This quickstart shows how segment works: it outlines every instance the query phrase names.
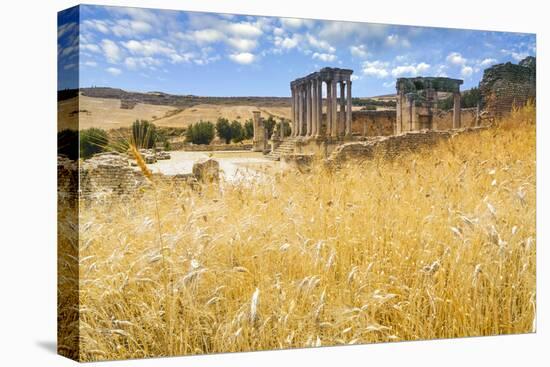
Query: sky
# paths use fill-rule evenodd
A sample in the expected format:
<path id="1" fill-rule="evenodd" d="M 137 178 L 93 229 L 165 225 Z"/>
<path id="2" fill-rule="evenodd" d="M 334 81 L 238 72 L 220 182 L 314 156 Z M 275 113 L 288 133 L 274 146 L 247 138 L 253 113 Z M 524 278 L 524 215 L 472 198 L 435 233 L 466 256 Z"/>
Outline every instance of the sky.
<path id="1" fill-rule="evenodd" d="M 527 56 L 536 56 L 536 39 L 535 34 L 408 26 L 322 20 L 237 15 L 106 6 L 81 5 L 58 15 L 58 89 L 98 86 L 116 87 L 131 91 L 158 91 L 175 94 L 190 94 L 202 96 L 290 96 L 290 81 L 327 66 L 352 69 L 353 95 L 357 98 L 395 93 L 395 82 L 397 77 L 430 76 L 441 76 L 464 79 L 463 90 L 477 86 L 485 68 L 498 63 L 509 62 L 516 63 Z"/>

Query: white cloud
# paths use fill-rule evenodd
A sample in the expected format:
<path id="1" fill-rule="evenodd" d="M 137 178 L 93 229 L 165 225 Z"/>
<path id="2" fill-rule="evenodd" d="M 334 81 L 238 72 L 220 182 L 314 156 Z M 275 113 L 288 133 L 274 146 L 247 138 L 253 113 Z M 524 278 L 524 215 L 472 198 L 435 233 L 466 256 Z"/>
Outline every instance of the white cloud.
<path id="1" fill-rule="evenodd" d="M 425 72 L 430 69 L 430 65 L 426 63 L 422 62 L 418 64 L 417 63 L 416 69 L 418 73 L 422 73 Z"/>
<path id="2" fill-rule="evenodd" d="M 517 52 L 512 50 L 502 49 L 501 52 L 512 57 L 516 62 L 518 62 L 529 56 L 527 53 L 523 52 Z"/>
<path id="3" fill-rule="evenodd" d="M 276 36 L 274 39 L 274 44 L 277 48 L 284 49 L 291 49 L 295 47 L 299 44 L 300 39 L 299 35 L 296 34 L 291 37 L 280 37 Z"/>
<path id="4" fill-rule="evenodd" d="M 381 61 L 375 60 L 377 61 L 368 61 L 364 62 L 362 66 L 362 73 L 368 76 L 373 76 L 377 78 L 383 78 L 388 77 L 389 73 L 387 69 L 390 63 Z"/>
<path id="5" fill-rule="evenodd" d="M 192 40 L 198 43 L 211 43 L 220 41 L 226 38 L 225 37 L 224 33 L 216 29 L 210 29 L 205 29 L 193 31 L 188 34 L 186 34 L 182 37 L 184 38 Z"/>
<path id="6" fill-rule="evenodd" d="M 379 39 L 386 36 L 389 26 L 382 24 L 374 24 L 351 22 L 332 21 L 328 22 L 323 22 L 320 30 L 318 33 L 319 37 L 328 41 L 337 41 L 347 39 L 353 36 L 358 39 Z"/>
<path id="7" fill-rule="evenodd" d="M 387 81 L 389 82 L 384 82 L 383 85 L 384 88 L 390 88 L 395 87 L 396 84 L 395 81 Z"/>
<path id="8" fill-rule="evenodd" d="M 229 54 L 229 58 L 233 61 L 240 64 L 250 64 L 255 61 L 256 57 L 254 54 L 247 52 L 243 52 L 241 53 Z"/>
<path id="9" fill-rule="evenodd" d="M 97 62 L 93 61 L 87 61 L 82 63 L 84 64 L 82 65 L 89 67 L 95 67 L 97 66 Z"/>
<path id="10" fill-rule="evenodd" d="M 410 46 L 410 42 L 406 39 L 396 34 L 391 34 L 386 37 L 386 43 L 391 46 L 411 47 Z"/>
<path id="11" fill-rule="evenodd" d="M 353 81 L 360 80 L 361 78 L 360 76 L 353 74 L 350 76 L 350 80 Z"/>
<path id="12" fill-rule="evenodd" d="M 308 42 L 312 47 L 326 51 L 330 53 L 334 53 L 336 51 L 334 47 L 333 47 L 327 42 L 323 40 L 318 39 L 315 37 L 307 33 L 306 38 Z"/>
<path id="13" fill-rule="evenodd" d="M 473 68 L 465 65 L 465 66 L 462 67 L 461 71 L 461 75 L 464 77 L 470 77 L 473 73 Z"/>
<path id="14" fill-rule="evenodd" d="M 115 22 L 117 23 L 110 28 L 116 36 L 123 37 L 129 37 L 134 36 L 137 34 L 143 34 L 151 32 L 153 28 L 149 23 L 139 20 L 134 20 L 122 19 Z"/>
<path id="15" fill-rule="evenodd" d="M 90 52 L 99 53 L 101 52 L 101 48 L 98 45 L 94 44 L 81 44 L 80 46 L 81 50 L 90 51 Z"/>
<path id="16" fill-rule="evenodd" d="M 325 62 L 334 62 L 336 59 L 336 55 L 332 54 L 325 53 L 321 53 L 315 52 L 312 56 L 313 59 L 318 59 Z"/>
<path id="17" fill-rule="evenodd" d="M 227 26 L 227 30 L 234 35 L 237 36 L 252 38 L 261 36 L 263 33 L 261 29 L 256 25 L 252 23 L 246 22 L 240 22 L 238 23 L 229 23 Z"/>
<path id="18" fill-rule="evenodd" d="M 465 64 L 467 60 L 467 59 L 463 57 L 460 53 L 456 52 L 452 52 L 447 56 L 446 60 L 450 63 L 454 65 L 459 65 L 461 66 Z"/>
<path id="19" fill-rule="evenodd" d="M 169 57 L 174 54 L 176 54 L 176 52 L 172 45 L 162 40 L 154 39 L 139 41 L 135 40 L 131 40 L 126 42 L 122 42 L 125 48 L 126 48 L 133 54 L 148 56 L 157 55 L 164 55 Z"/>
<path id="20" fill-rule="evenodd" d="M 312 20 L 307 19 L 291 18 L 280 18 L 281 24 L 284 28 L 297 29 L 301 27 L 310 27 L 314 25 L 314 21 Z"/>
<path id="21" fill-rule="evenodd" d="M 227 42 L 231 47 L 240 51 L 248 51 L 252 50 L 257 47 L 257 41 L 255 40 L 240 38 L 231 38 L 227 40 Z"/>
<path id="22" fill-rule="evenodd" d="M 108 62 L 115 63 L 119 61 L 122 56 L 122 53 L 120 49 L 117 45 L 116 43 L 111 40 L 107 39 L 103 39 L 101 43 L 101 47 Z"/>
<path id="23" fill-rule="evenodd" d="M 350 48 L 350 52 L 352 55 L 353 56 L 361 58 L 366 58 L 368 54 L 367 51 L 367 47 L 364 45 L 359 45 L 355 46 L 351 46 Z"/>
<path id="24" fill-rule="evenodd" d="M 71 22 L 62 25 L 58 27 L 58 39 L 63 37 L 66 34 L 71 32 L 75 32 L 77 30 L 77 26 L 76 22 Z"/>
<path id="25" fill-rule="evenodd" d="M 480 66 L 485 67 L 492 65 L 498 62 L 497 61 L 495 58 L 487 58 L 483 60 L 482 60 L 480 64 Z"/>
<path id="26" fill-rule="evenodd" d="M 106 71 L 115 76 L 117 76 L 121 74 L 123 72 L 119 69 L 114 67 L 110 67 L 106 69 Z"/>
<path id="27" fill-rule="evenodd" d="M 100 20 L 85 20 L 82 24 L 83 31 L 90 30 L 94 30 L 99 32 L 105 34 L 109 33 L 109 27 L 107 23 L 107 22 Z"/>
<path id="28" fill-rule="evenodd" d="M 273 34 L 276 36 L 282 36 L 284 33 L 284 29 L 279 27 L 275 27 L 273 30 Z"/>
<path id="29" fill-rule="evenodd" d="M 403 65 L 398 66 L 393 68 L 391 72 L 392 76 L 396 77 L 411 76 L 409 77 L 419 76 L 429 70 L 431 67 L 429 64 L 422 62 L 417 64 Z"/>

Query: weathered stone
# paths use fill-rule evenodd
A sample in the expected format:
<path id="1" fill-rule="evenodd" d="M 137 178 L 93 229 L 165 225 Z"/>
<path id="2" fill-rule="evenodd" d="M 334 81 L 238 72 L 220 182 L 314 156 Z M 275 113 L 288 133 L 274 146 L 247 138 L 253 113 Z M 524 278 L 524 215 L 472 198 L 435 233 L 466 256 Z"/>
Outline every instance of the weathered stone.
<path id="1" fill-rule="evenodd" d="M 482 96 L 483 108 L 492 118 L 498 118 L 503 116 L 510 112 L 513 106 L 519 107 L 525 105 L 529 99 L 535 102 L 536 94 L 536 59 L 533 57 L 529 57 L 519 62 L 518 65 L 510 63 L 498 64 L 491 67 L 485 70 L 482 79 L 479 84 L 479 88 Z"/>

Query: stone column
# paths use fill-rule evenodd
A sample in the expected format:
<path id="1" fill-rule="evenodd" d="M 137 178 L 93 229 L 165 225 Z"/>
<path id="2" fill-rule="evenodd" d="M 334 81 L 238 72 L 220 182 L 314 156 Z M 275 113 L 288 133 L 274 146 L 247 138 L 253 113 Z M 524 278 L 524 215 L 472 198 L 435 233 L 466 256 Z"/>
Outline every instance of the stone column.
<path id="1" fill-rule="evenodd" d="M 308 137 L 311 136 L 312 122 L 312 85 L 311 81 L 307 81 L 306 84 L 306 133 L 304 134 Z"/>
<path id="2" fill-rule="evenodd" d="M 265 128 L 261 118 L 260 111 L 253 111 L 253 144 L 252 151 L 261 151 L 263 152 L 266 148 L 266 137 Z"/>
<path id="3" fill-rule="evenodd" d="M 316 137 L 322 136 L 321 135 L 322 121 L 323 117 L 322 102 L 322 80 L 318 79 L 316 84 L 317 92 L 317 115 L 318 117 L 316 123 L 317 123 L 316 132 Z"/>
<path id="4" fill-rule="evenodd" d="M 396 107 L 396 124 L 394 130 L 394 134 L 401 134 L 403 130 L 403 99 L 403 92 L 402 92 L 398 90 L 397 96 Z"/>
<path id="5" fill-rule="evenodd" d="M 331 136 L 332 128 L 332 106 L 333 108 L 332 99 L 332 82 L 333 81 L 330 80 L 326 81 L 327 96 L 326 99 L 327 112 L 326 115 L 326 136 Z"/>
<path id="6" fill-rule="evenodd" d="M 338 136 L 342 136 L 345 131 L 345 86 L 344 81 L 340 81 L 339 83 L 340 87 L 339 112 L 338 117 L 338 125 L 339 127 L 338 132 Z"/>
<path id="7" fill-rule="evenodd" d="M 454 104 L 453 109 L 453 128 L 456 129 L 461 127 L 461 97 L 460 92 L 454 92 L 453 95 Z"/>
<path id="8" fill-rule="evenodd" d="M 291 136 L 294 136 L 295 130 L 294 126 L 295 118 L 295 112 L 296 108 L 295 103 L 295 90 L 293 86 L 291 86 L 291 116 L 290 114 L 291 120 L 291 124 L 290 122 L 291 130 Z"/>
<path id="9" fill-rule="evenodd" d="M 300 136 L 301 132 L 301 123 L 303 115 L 302 110 L 303 107 L 302 94 L 301 86 L 299 84 L 297 87 L 297 103 L 298 109 L 297 113 L 296 132 L 296 136 Z"/>
<path id="10" fill-rule="evenodd" d="M 347 101 L 346 114 L 346 126 L 345 133 L 346 137 L 351 137 L 352 135 L 352 93 L 351 89 L 352 87 L 352 83 L 350 79 L 349 78 L 346 82 L 347 86 L 346 93 L 347 91 L 346 103 Z"/>
<path id="11" fill-rule="evenodd" d="M 337 81 L 333 80 L 331 84 L 331 90 L 332 88 L 331 95 L 331 106 L 332 104 L 331 111 L 331 119 L 332 123 L 331 124 L 332 128 L 331 135 L 333 137 L 337 137 L 338 135 L 339 128 L 337 112 Z"/>
<path id="12" fill-rule="evenodd" d="M 312 100 L 311 98 L 312 104 L 312 119 L 311 136 L 315 136 L 318 134 L 316 133 L 318 114 L 318 109 L 317 105 L 318 101 L 317 94 L 317 79 L 313 79 L 312 82 Z"/>

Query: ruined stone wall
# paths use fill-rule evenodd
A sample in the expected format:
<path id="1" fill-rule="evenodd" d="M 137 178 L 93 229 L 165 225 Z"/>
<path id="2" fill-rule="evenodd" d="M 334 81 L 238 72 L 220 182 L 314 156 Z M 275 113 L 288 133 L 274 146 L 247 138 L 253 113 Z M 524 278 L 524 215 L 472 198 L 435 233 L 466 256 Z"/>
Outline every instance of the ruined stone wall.
<path id="1" fill-rule="evenodd" d="M 385 158 L 392 158 L 403 152 L 410 151 L 414 151 L 426 147 L 434 146 L 439 142 L 450 138 L 454 135 L 479 131 L 487 127 L 477 127 L 473 128 L 465 128 L 453 130 L 439 131 L 429 130 L 409 132 L 399 135 L 369 138 L 366 142 L 352 142 L 340 145 L 332 152 L 327 160 L 328 165 L 337 165 L 349 159 L 366 159 L 374 157 L 375 153 L 380 152 Z"/>
<path id="2" fill-rule="evenodd" d="M 451 110 L 445 111 L 439 110 L 434 113 L 433 120 L 433 125 L 436 130 L 449 130 L 453 128 L 453 111 Z M 477 108 L 465 108 L 461 110 L 461 127 L 472 127 L 476 126 Z"/>
<path id="3" fill-rule="evenodd" d="M 483 104 L 483 109 L 496 118 L 501 117 L 509 113 L 514 105 L 519 106 L 525 105 L 528 100 L 536 98 L 536 59 L 533 57 L 528 57 L 517 64 L 508 63 L 495 65 L 485 70 L 483 77 L 479 84 L 479 88 L 481 92 Z"/>
<path id="4" fill-rule="evenodd" d="M 113 153 L 104 153 L 79 163 L 62 157 L 58 157 L 58 194 L 60 198 L 73 198 L 94 199 L 106 197 L 113 195 L 123 195 L 134 194 L 150 184 L 139 169 L 131 166 L 129 160 L 125 155 Z M 188 184 L 193 185 L 200 181 L 215 181 L 215 171 L 219 174 L 219 167 L 215 161 L 215 170 L 213 167 L 214 163 L 197 162 L 193 167 L 193 173 L 169 176 L 160 174 L 154 174 L 155 180 L 179 184 Z M 209 169 L 206 174 L 203 166 Z"/>
<path id="5" fill-rule="evenodd" d="M 352 132 L 354 135 L 373 136 L 383 136 L 392 135 L 394 132 L 394 127 L 396 120 L 396 110 L 380 110 L 378 111 L 352 111 Z"/>
<path id="6" fill-rule="evenodd" d="M 251 150 L 253 146 L 252 144 L 242 143 L 244 144 L 210 144 L 206 145 L 196 144 L 190 144 L 186 142 L 172 142 L 170 145 L 171 150 L 176 151 L 174 150 L 191 151 L 197 152 L 212 151 L 228 151 Z"/>

